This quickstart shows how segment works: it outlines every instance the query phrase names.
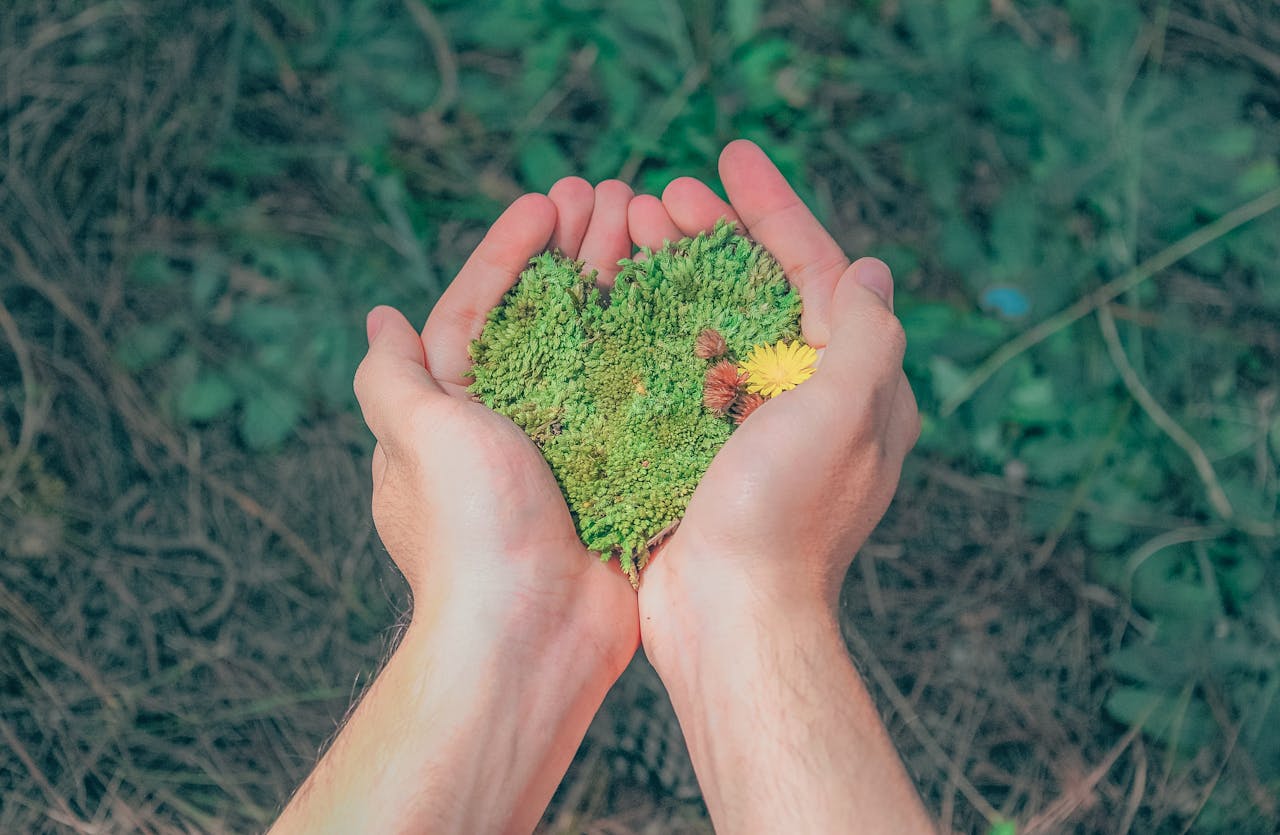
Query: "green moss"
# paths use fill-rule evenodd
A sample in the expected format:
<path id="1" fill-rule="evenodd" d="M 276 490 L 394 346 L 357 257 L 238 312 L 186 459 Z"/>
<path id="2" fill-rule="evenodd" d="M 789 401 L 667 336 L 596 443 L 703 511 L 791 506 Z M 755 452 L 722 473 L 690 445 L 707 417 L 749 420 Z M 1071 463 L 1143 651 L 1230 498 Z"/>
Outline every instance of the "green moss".
<path id="1" fill-rule="evenodd" d="M 695 355 L 694 342 L 701 330 L 712 327 L 726 339 L 729 359 L 741 359 L 753 346 L 799 336 L 800 301 L 773 257 L 723 222 L 713 232 L 667 245 L 640 262 L 626 260 L 609 295 L 596 286 L 595 275 L 581 275 L 582 264 L 551 253 L 538 255 L 490 317 L 479 339 L 470 346 L 474 363 L 472 393 L 491 408 L 512 418 L 540 447 L 561 487 L 584 544 L 607 559 L 615 555 L 633 581 L 647 559 L 650 540 L 680 518 L 709 462 L 734 429 L 732 419 L 717 416 L 702 405 L 703 380 L 710 362 Z"/>

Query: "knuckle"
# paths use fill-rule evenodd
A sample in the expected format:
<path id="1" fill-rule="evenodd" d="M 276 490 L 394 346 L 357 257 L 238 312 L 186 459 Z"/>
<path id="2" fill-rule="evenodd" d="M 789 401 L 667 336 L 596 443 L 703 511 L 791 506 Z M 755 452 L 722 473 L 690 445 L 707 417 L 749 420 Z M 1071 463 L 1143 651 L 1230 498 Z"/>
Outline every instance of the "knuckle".
<path id="1" fill-rule="evenodd" d="M 880 324 L 881 337 L 888 353 L 896 360 L 895 365 L 900 365 L 905 354 L 907 343 L 907 336 L 901 321 L 892 312 L 885 309 L 883 313 L 883 320 Z"/>
<path id="2" fill-rule="evenodd" d="M 914 447 L 921 437 L 922 431 L 922 422 L 915 399 L 912 396 L 910 404 L 910 410 L 908 420 L 908 426 L 910 430 L 909 437 L 910 440 L 909 447 Z"/>
<path id="3" fill-rule="evenodd" d="M 836 250 L 823 256 L 809 261 L 802 265 L 801 271 L 808 275 L 828 275 L 839 276 L 848 266 L 849 260 L 841 250 Z"/>
<path id="4" fill-rule="evenodd" d="M 876 360 L 885 361 L 894 366 L 899 366 L 905 353 L 907 342 L 906 332 L 900 320 L 890 309 L 880 303 L 872 304 L 868 303 L 860 305 L 848 315 L 852 316 L 844 328 L 847 338 L 865 345 Z"/>
<path id="5" fill-rule="evenodd" d="M 453 435 L 451 427 L 455 426 L 454 417 L 459 409 L 466 406 L 466 402 L 449 397 L 429 400 L 418 400 L 408 407 L 400 422 L 398 434 L 402 436 L 405 443 L 419 442 L 443 435 Z"/>
<path id="6" fill-rule="evenodd" d="M 375 373 L 374 362 L 371 355 L 367 354 L 357 367 L 353 380 L 353 391 L 364 409 L 374 384 L 373 379 Z"/>

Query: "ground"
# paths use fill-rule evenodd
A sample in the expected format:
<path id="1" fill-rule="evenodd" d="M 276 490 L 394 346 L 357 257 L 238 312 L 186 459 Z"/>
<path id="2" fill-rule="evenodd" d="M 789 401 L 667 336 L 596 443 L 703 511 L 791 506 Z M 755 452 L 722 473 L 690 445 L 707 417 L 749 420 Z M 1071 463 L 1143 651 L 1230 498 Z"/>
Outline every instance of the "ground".
<path id="1" fill-rule="evenodd" d="M 394 642 L 408 599 L 369 522 L 368 437 L 349 391 L 368 307 L 393 302 L 418 322 L 504 204 L 567 173 L 622 178 L 649 192 L 684 173 L 713 179 L 715 152 L 736 135 L 760 141 L 851 255 L 877 254 L 893 266 L 925 431 L 888 516 L 855 561 L 844 594 L 845 635 L 929 808 L 954 832 L 1264 832 L 1275 818 L 1280 779 L 1280 576 L 1276 563 L 1280 317 L 1280 12 L 1272 5 L 1221 0 L 1012 2 L 761 3 L 630 4 L 359 0 L 237 0 L 233 2 L 18 0 L 0 21 L 0 832 L 212 832 L 263 829 L 306 773 Z M 638 661 L 615 690 L 546 815 L 545 832 L 709 831 L 653 674 Z"/>

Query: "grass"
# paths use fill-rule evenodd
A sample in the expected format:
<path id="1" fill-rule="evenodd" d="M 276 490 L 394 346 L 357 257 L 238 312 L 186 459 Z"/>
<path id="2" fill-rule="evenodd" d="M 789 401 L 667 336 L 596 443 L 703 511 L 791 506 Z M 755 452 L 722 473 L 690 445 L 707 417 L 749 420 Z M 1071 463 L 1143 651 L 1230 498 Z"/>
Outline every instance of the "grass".
<path id="1" fill-rule="evenodd" d="M 857 6 L 742 2 L 641 5 L 587 1 L 239 0 L 231 2 L 20 0 L 0 20 L 0 832 L 239 832 L 265 827 L 387 654 L 408 601 L 369 524 L 368 440 L 349 391 L 368 307 L 393 302 L 419 321 L 503 204 L 566 173 L 624 178 L 650 192 L 683 173 L 712 178 L 717 149 L 740 134 L 762 142 L 851 254 L 877 253 L 894 267 L 926 431 L 892 510 L 854 565 L 843 598 L 847 638 L 927 803 L 949 831 L 985 831 L 1008 819 L 1022 832 L 1267 832 L 1280 787 L 1277 521 L 1280 213 L 1280 18 L 1271 6 L 1223 0 L 1134 3 L 881 2 Z M 546 832 L 708 831 L 666 705 L 639 661 L 613 693 L 543 822 Z M 617 747 L 635 737 L 668 743 L 655 776 Z"/>

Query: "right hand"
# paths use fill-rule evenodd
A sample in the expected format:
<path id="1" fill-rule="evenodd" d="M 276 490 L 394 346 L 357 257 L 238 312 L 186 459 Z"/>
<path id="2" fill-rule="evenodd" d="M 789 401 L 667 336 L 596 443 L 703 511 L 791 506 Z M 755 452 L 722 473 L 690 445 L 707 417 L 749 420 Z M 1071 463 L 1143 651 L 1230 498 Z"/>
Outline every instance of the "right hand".
<path id="1" fill-rule="evenodd" d="M 681 525 L 652 558 L 640 588 L 641 631 L 645 649 L 661 673 L 664 659 L 707 630 L 726 628 L 745 617 L 817 617 L 833 625 L 840 587 L 854 554 L 885 512 L 896 489 L 903 460 L 919 435 L 916 402 L 901 367 L 906 337 L 892 309 L 892 278 L 883 262 L 865 257 L 852 265 L 758 147 L 742 140 L 729 145 L 721 156 L 721 173 L 732 204 L 724 204 L 703 184 L 687 179 L 670 184 L 661 202 L 641 197 L 632 202 L 631 235 L 639 246 L 661 246 L 661 239 L 704 232 L 721 216 L 734 220 L 776 256 L 803 299 L 802 329 L 807 342 L 823 351 L 814 377 L 759 407 L 718 452 L 692 497 Z"/>

